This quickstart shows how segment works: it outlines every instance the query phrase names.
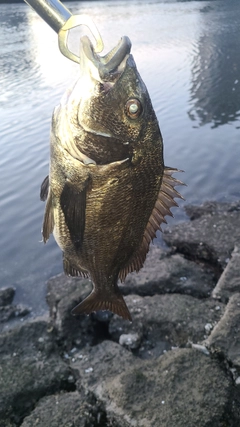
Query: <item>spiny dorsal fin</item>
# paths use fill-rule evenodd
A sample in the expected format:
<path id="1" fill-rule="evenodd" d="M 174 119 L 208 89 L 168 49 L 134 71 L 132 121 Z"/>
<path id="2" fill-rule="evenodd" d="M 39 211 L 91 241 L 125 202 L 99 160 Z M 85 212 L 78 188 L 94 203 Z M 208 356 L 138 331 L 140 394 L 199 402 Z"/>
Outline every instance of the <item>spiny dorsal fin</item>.
<path id="1" fill-rule="evenodd" d="M 119 273 L 119 280 L 124 281 L 127 274 L 136 271 L 138 272 L 142 267 L 145 261 L 147 254 L 149 250 L 149 246 L 152 240 L 156 237 L 156 232 L 160 229 L 162 232 L 161 225 L 163 223 L 167 223 L 165 217 L 166 215 L 173 216 L 172 212 L 169 210 L 173 207 L 178 205 L 174 199 L 174 198 L 178 198 L 183 199 L 183 197 L 176 191 L 174 187 L 178 185 L 185 185 L 184 183 L 172 177 L 172 173 L 181 172 L 183 171 L 173 168 L 165 167 L 161 186 L 159 194 L 151 215 L 147 224 L 143 237 L 142 242 L 138 250 L 134 253 L 129 262 Z"/>

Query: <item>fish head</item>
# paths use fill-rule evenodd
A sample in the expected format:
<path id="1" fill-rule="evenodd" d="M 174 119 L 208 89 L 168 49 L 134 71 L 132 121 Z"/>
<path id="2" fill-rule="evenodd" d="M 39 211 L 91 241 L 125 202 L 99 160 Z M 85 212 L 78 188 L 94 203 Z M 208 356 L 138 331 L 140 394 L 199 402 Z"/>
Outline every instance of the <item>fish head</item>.
<path id="1" fill-rule="evenodd" d="M 73 116 L 69 118 L 74 127 L 74 142 L 79 150 L 98 164 L 105 164 L 127 158 L 132 158 L 137 149 L 147 150 L 147 145 L 157 141 L 162 145 L 161 133 L 158 124 L 147 89 L 137 69 L 134 59 L 130 52 L 131 48 L 131 43 L 128 37 L 124 36 L 113 50 L 104 56 L 97 55 L 88 36 L 81 37 L 80 59 L 81 75 L 72 92 L 70 98 Z"/>

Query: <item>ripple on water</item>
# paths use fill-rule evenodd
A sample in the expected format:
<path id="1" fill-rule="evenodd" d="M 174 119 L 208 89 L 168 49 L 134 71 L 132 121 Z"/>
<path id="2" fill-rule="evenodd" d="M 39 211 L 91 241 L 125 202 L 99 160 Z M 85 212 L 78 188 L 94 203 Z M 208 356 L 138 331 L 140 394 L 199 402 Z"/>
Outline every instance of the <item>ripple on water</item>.
<path id="1" fill-rule="evenodd" d="M 240 147 L 239 141 L 240 85 L 239 81 L 240 58 L 238 54 L 240 39 L 240 2 L 205 1 L 201 2 L 180 2 L 134 1 L 69 2 L 68 7 L 75 13 L 90 13 L 100 30 L 107 50 L 113 47 L 123 34 L 127 34 L 132 42 L 132 51 L 140 73 L 148 88 L 163 133 L 165 164 L 185 170 L 184 175 L 175 175 L 189 185 L 180 189 L 187 202 L 200 203 L 208 199 L 229 200 L 233 197 L 240 197 L 239 186 L 239 169 Z M 1 155 L 0 162 L 1 174 L 0 201 L 0 264 L 1 286 L 15 285 L 17 289 L 16 301 L 31 304 L 36 313 L 40 313 L 44 306 L 45 281 L 52 275 L 62 271 L 61 252 L 52 237 L 46 246 L 41 243 L 41 228 L 44 206 L 39 199 L 39 191 L 42 180 L 48 172 L 49 138 L 52 111 L 59 101 L 65 89 L 76 77 L 79 71 L 78 66 L 65 59 L 58 51 L 56 35 L 25 4 L 13 5 L 0 5 L 1 18 L 0 37 L 1 50 L 0 97 L 1 136 L 0 141 Z M 182 221 L 185 217 L 182 209 L 174 209 L 175 221 Z M 71 46 L 78 52 L 78 37 L 75 32 L 70 38 Z M 180 201 L 180 206 L 184 207 L 184 202 Z"/>

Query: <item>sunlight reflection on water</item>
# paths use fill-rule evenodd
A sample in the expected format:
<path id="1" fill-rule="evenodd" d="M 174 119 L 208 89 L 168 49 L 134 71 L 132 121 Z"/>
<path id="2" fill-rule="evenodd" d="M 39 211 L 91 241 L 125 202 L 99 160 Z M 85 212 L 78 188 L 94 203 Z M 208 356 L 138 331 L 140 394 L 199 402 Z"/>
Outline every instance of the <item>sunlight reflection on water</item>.
<path id="1" fill-rule="evenodd" d="M 132 1 L 69 2 L 65 5 L 75 13 L 88 13 L 96 23 L 104 39 L 106 50 L 111 49 L 123 35 L 128 35 L 132 42 L 132 51 L 139 70 L 147 86 L 159 120 L 164 140 L 165 164 L 185 170 L 185 174 L 179 177 L 189 185 L 181 190 L 188 203 L 200 203 L 208 199 L 229 200 L 240 197 L 239 186 L 239 170 L 240 148 L 239 140 L 240 84 L 239 80 L 240 59 L 238 48 L 240 41 L 240 4 L 236 1 L 226 4 L 220 1 L 168 2 Z M 1 286 L 15 285 L 17 289 L 16 301 L 30 304 L 37 314 L 44 309 L 44 282 L 52 275 L 62 271 L 61 253 L 52 238 L 45 247 L 41 242 L 41 227 L 44 205 L 39 200 L 39 190 L 41 182 L 48 172 L 49 136 L 52 111 L 59 102 L 64 90 L 78 77 L 78 66 L 62 56 L 58 50 L 56 34 L 25 4 L 0 4 L 1 19 L 0 38 L 1 51 L 0 66 L 0 84 L 3 89 L 0 95 L 1 125 L 0 135 L 1 153 L 0 224 L 0 262 Z M 76 30 L 70 37 L 70 44 L 77 53 L 79 34 Z M 176 222 L 186 218 L 182 208 L 174 211 Z"/>

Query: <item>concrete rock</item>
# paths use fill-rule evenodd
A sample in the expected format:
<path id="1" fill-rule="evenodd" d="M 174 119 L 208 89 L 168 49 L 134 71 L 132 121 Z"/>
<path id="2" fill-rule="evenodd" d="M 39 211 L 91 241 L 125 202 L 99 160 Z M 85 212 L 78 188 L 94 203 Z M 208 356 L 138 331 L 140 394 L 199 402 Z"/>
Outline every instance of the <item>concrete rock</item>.
<path id="1" fill-rule="evenodd" d="M 15 289 L 11 287 L 7 288 L 0 289 L 0 307 L 4 306 L 9 305 L 11 304 L 15 294 Z"/>
<path id="2" fill-rule="evenodd" d="M 215 361 L 195 350 L 181 349 L 168 352 L 156 360 L 148 362 L 143 361 L 141 366 L 133 366 L 125 372 L 112 379 L 99 384 L 95 392 L 96 396 L 105 403 L 108 419 L 116 423 L 117 427 L 151 427 L 156 426 L 167 427 L 171 426 L 178 427 L 190 427 L 194 426 L 201 427 L 219 427 L 238 425 L 227 423 L 232 410 L 232 382 Z"/>
<path id="3" fill-rule="evenodd" d="M 170 255 L 164 250 L 158 247 L 152 246 L 146 260 L 143 268 L 137 273 L 129 274 L 123 284 L 119 284 L 119 286 L 123 295 L 134 294 L 142 296 L 151 296 L 156 294 L 171 293 L 176 293 L 187 294 L 201 298 L 209 296 L 216 282 L 213 270 L 202 266 L 186 259 L 181 254 Z"/>
<path id="4" fill-rule="evenodd" d="M 41 317 L 43 318 L 36 318 L 35 320 L 27 321 L 17 326 L 13 329 L 3 333 L 0 336 L 0 358 L 2 359 L 14 354 L 20 357 L 29 356 L 38 352 L 43 352 L 47 355 L 51 354 L 56 348 L 55 341 L 55 332 L 49 323 L 48 324 L 47 318 Z"/>
<path id="5" fill-rule="evenodd" d="M 240 251 L 236 245 L 232 254 L 231 258 L 222 274 L 217 284 L 212 293 L 212 296 L 219 299 L 224 302 L 227 302 L 229 298 L 232 294 L 236 292 L 240 292 Z"/>
<path id="6" fill-rule="evenodd" d="M 107 312 L 98 312 L 89 316 L 72 317 L 71 310 L 93 290 L 90 280 L 68 277 L 62 274 L 51 279 L 48 283 L 47 301 L 49 305 L 51 319 L 41 318 L 29 321 L 24 320 L 17 326 L 4 322 L 5 328 L 11 328 L 0 334 L 0 427 L 131 427 L 183 427 L 239 427 L 240 423 L 240 316 L 239 251 L 236 247 L 229 262 L 228 258 L 239 237 L 240 202 L 233 204 L 206 203 L 201 207 L 187 207 L 191 219 L 190 223 L 179 225 L 165 236 L 173 246 L 170 252 L 153 246 L 141 273 L 128 275 L 125 285 L 120 285 L 133 318 L 133 324 Z M 14 307 L 10 305 L 14 290 L 0 292 L 0 308 L 6 320 Z M 227 263 L 226 267 L 212 295 L 216 298 L 209 297 L 215 284 Z M 178 250 L 183 252 L 191 261 L 175 253 L 175 243 Z"/>
<path id="7" fill-rule="evenodd" d="M 141 340 L 141 346 L 136 354 L 143 358 L 155 357 L 174 346 L 185 346 L 189 341 L 194 342 L 200 342 L 207 336 L 205 325 L 209 323 L 215 325 L 222 315 L 225 306 L 213 299 L 200 300 L 187 295 L 170 294 L 164 295 L 156 295 L 153 297 L 144 297 L 129 295 L 125 299 L 133 318 L 133 322 L 124 321 L 115 315 L 110 322 L 109 327 L 109 332 L 112 338 L 118 342 L 121 334 L 138 334 Z"/>
<path id="8" fill-rule="evenodd" d="M 58 394 L 42 398 L 38 403 L 33 412 L 27 417 L 26 417 L 20 427 L 93 427 L 103 422 L 104 415 L 101 409 L 92 396 L 86 396 L 84 393 L 74 392 Z"/>
<path id="9" fill-rule="evenodd" d="M 65 349 L 70 349 L 76 344 L 79 348 L 83 347 L 88 343 L 94 343 L 95 333 L 93 326 L 93 315 L 88 316 L 84 315 L 80 316 L 73 316 L 70 311 L 87 296 L 92 291 L 92 285 L 90 280 L 66 276 L 63 273 L 50 279 L 47 284 L 47 294 L 46 298 L 50 309 L 50 314 L 53 325 L 57 330 L 59 340 Z"/>
<path id="10" fill-rule="evenodd" d="M 240 201 L 236 201 L 232 202 L 229 203 L 225 202 L 220 203 L 215 201 L 207 201 L 200 205 L 186 205 L 184 208 L 187 214 L 191 220 L 193 220 L 201 217 L 205 215 L 205 214 L 209 214 L 211 215 L 216 213 L 223 214 L 227 212 L 240 211 Z"/>
<path id="11" fill-rule="evenodd" d="M 12 305 L 12 301 L 14 297 L 15 293 L 15 289 L 11 287 L 3 289 L 0 289 L 0 332 L 4 329 L 6 325 L 5 324 L 11 320 L 18 318 L 23 317 L 30 313 L 30 309 L 19 304 L 17 305 Z"/>
<path id="12" fill-rule="evenodd" d="M 87 390 L 95 390 L 96 386 L 104 380 L 115 377 L 118 374 L 123 372 L 135 363 L 135 357 L 128 351 L 120 345 L 111 341 L 107 341 L 107 340 L 93 347 L 87 347 L 80 351 L 82 352 L 77 351 L 72 354 L 70 365 L 76 376 L 78 378 L 77 383 L 77 387 L 80 391 L 83 386 Z"/>
<path id="13" fill-rule="evenodd" d="M 194 212 L 191 216 L 192 220 L 186 223 L 182 223 L 173 227 L 166 229 L 163 235 L 164 240 L 167 244 L 176 248 L 178 252 L 185 254 L 191 259 L 195 260 L 200 259 L 219 267 L 221 272 L 225 266 L 235 246 L 240 241 L 240 202 L 229 204 L 211 203 L 210 208 L 208 203 L 204 204 L 200 207 L 188 207 L 188 213 Z M 199 209 L 200 215 L 195 215 Z"/>
<path id="14" fill-rule="evenodd" d="M 20 305 L 10 305 L 0 306 L 0 324 L 3 323 L 7 322 L 10 320 L 16 319 L 17 317 L 21 318 L 26 316 L 26 315 L 30 313 L 30 309 L 19 304 Z"/>
<path id="15" fill-rule="evenodd" d="M 58 354 L 54 352 L 55 347 L 53 334 L 48 329 L 48 323 L 42 319 L 29 322 L 0 335 L 0 391 L 0 420 L 9 420 L 19 425 L 20 419 L 29 412 L 39 398 L 51 392 L 55 392 L 63 388 L 73 387 L 69 383 L 69 379 L 71 372 L 68 366 L 63 362 Z"/>
<path id="16" fill-rule="evenodd" d="M 233 295 L 230 299 L 228 303 L 224 314 L 217 325 L 216 325 L 211 334 L 206 342 L 211 351 L 219 353 L 225 357 L 231 364 L 240 369 L 240 293 Z"/>
<path id="17" fill-rule="evenodd" d="M 91 292 L 92 286 L 89 280 L 76 277 L 71 277 L 66 275 L 62 273 L 58 275 L 51 278 L 47 283 L 47 292 L 46 299 L 49 306 L 50 312 L 50 316 L 56 319 L 57 315 L 58 304 L 65 298 L 72 298 L 72 305 L 77 304 Z M 76 301 L 73 300 L 74 296 Z"/>
<path id="18" fill-rule="evenodd" d="M 134 333 L 132 334 L 124 334 L 120 335 L 119 342 L 119 344 L 129 349 L 130 349 L 134 350 L 139 348 L 140 347 L 141 339 L 140 335 L 138 333 Z"/>
<path id="19" fill-rule="evenodd" d="M 1 419 L 0 422 L 0 427 L 17 427 L 17 425 L 10 420 L 5 418 L 3 419 Z"/>

